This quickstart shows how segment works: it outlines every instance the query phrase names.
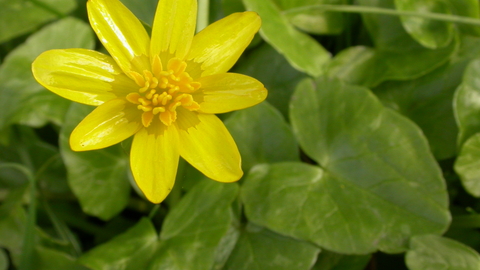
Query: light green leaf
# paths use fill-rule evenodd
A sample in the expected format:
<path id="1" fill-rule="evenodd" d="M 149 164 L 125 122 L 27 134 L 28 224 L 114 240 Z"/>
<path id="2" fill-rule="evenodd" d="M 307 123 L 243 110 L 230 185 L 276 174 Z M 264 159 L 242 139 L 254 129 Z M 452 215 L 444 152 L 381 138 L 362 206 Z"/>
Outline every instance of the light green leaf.
<path id="1" fill-rule="evenodd" d="M 361 270 L 365 269 L 371 258 L 371 255 L 349 255 L 334 253 L 323 249 L 319 256 L 315 265 L 311 270 Z"/>
<path id="2" fill-rule="evenodd" d="M 317 255 L 320 251 L 320 249 L 308 243 L 279 235 L 264 228 L 256 226 L 252 224 L 247 224 L 246 228 L 241 234 L 236 246 L 223 269 L 226 270 L 294 270 L 309 270 L 315 262 Z"/>
<path id="3" fill-rule="evenodd" d="M 402 16 L 401 20 L 404 27 L 409 34 L 422 45 L 428 48 L 433 49 L 444 47 L 450 43 L 455 33 L 453 24 L 451 23 L 435 20 L 425 19 L 420 17 L 410 16 Z M 400 11 L 412 11 L 422 13 L 436 13 L 451 14 L 448 0 L 437 0 L 433 1 L 429 0 L 395 0 L 396 8 Z"/>
<path id="4" fill-rule="evenodd" d="M 200 269 L 220 269 L 226 261 L 238 238 L 239 232 L 235 225 L 237 218 L 233 215 L 231 204 L 236 199 L 238 192 L 238 185 L 221 183 L 213 181 L 203 181 L 193 187 L 169 213 L 164 222 L 160 236 L 161 244 L 149 269 L 154 270 L 160 269 L 179 270 L 189 269 L 193 270 Z"/>
<path id="5" fill-rule="evenodd" d="M 14 50 L 6 57 L 4 62 L 0 67 L 0 106 L 2 109 L 2 114 L 0 114 L 0 131 L 9 125 L 15 123 L 19 123 L 31 126 L 37 127 L 41 126 L 50 121 L 58 125 L 62 123 L 64 115 L 70 102 L 48 91 L 38 84 L 33 77 L 31 70 L 31 64 L 36 57 L 44 51 L 52 49 L 71 48 L 93 48 L 94 42 L 92 32 L 87 24 L 77 19 L 71 18 L 67 18 L 49 25 L 31 36 L 26 42 Z"/>
<path id="6" fill-rule="evenodd" d="M 289 125 L 285 121 L 280 113 L 273 107 L 266 102 L 264 102 L 253 107 L 236 112 L 228 118 L 225 124 L 232 135 L 238 147 L 242 157 L 242 167 L 244 171 L 248 171 L 252 167 L 257 164 L 264 163 L 271 163 L 283 161 L 299 161 L 299 153 L 297 143 Z"/>
<path id="7" fill-rule="evenodd" d="M 69 140 L 70 134 L 75 127 L 88 113 L 92 111 L 93 107 L 80 104 L 72 103 L 72 104 L 65 118 L 65 123 L 62 127 L 60 137 L 60 151 L 66 165 L 68 176 L 68 182 L 73 192 L 79 200 L 83 210 L 86 213 L 107 220 L 118 214 L 127 205 L 130 194 L 130 185 L 128 179 L 129 165 L 128 158 L 119 144 L 103 149 L 93 151 L 79 152 L 74 152 L 70 149 Z"/>
<path id="8" fill-rule="evenodd" d="M 76 1 L 72 0 L 40 0 L 36 1 L 14 0 L 2 0 L 0 3 L 0 30 L 0 43 L 21 35 L 32 31 L 42 24 L 53 19 L 62 17 L 76 8 Z"/>
<path id="9" fill-rule="evenodd" d="M 98 246 L 89 251 L 79 258 L 79 262 L 93 270 L 97 270 L 118 269 L 127 270 L 146 269 L 146 267 L 150 261 L 158 245 L 158 238 L 156 230 L 150 220 L 143 218 L 134 226 L 122 234 L 117 236 L 108 242 Z"/>
<path id="10" fill-rule="evenodd" d="M 291 65 L 298 70 L 315 77 L 321 75 L 324 71 L 324 64 L 330 60 L 330 53 L 311 37 L 295 29 L 290 23 L 285 15 L 283 15 L 277 5 L 271 0 L 258 1 L 256 0 L 243 0 L 247 9 L 257 12 L 262 19 L 262 26 L 260 30 L 261 36 L 280 53 L 284 55 Z"/>
<path id="11" fill-rule="evenodd" d="M 458 145 L 461 146 L 469 137 L 478 132 L 480 132 L 480 82 L 478 78 L 480 77 L 480 59 L 476 59 L 471 62 L 465 71 L 462 84 L 458 88 L 455 95 L 454 104 L 454 109 L 457 122 L 459 128 Z"/>
<path id="12" fill-rule="evenodd" d="M 433 270 L 444 269 L 467 270 L 475 270 L 480 269 L 480 255 L 473 249 L 456 241 L 435 235 L 422 235 L 411 238 L 410 247 L 406 254 L 406 263 L 410 270 Z"/>
<path id="13" fill-rule="evenodd" d="M 276 165 L 261 167 L 247 177 L 242 198 L 246 205 L 246 212 L 251 221 L 281 233 L 314 242 L 326 249 L 341 253 L 368 254 L 378 249 L 387 252 L 400 252 L 405 250 L 408 239 L 413 235 L 427 233 L 443 233 L 450 221 L 446 187 L 439 168 L 429 151 L 427 143 L 420 130 L 407 119 L 386 108 L 365 88 L 346 85 L 339 81 L 320 78 L 316 81 L 306 80 L 299 84 L 291 103 L 291 119 L 295 134 L 303 150 L 324 169 L 298 164 Z"/>
<path id="14" fill-rule="evenodd" d="M 455 170 L 460 177 L 463 185 L 467 192 L 476 197 L 480 197 L 480 133 L 477 133 L 469 138 L 464 144 L 458 157 L 455 163 Z"/>
<path id="15" fill-rule="evenodd" d="M 297 83 L 302 79 L 306 77 L 304 74 L 292 68 L 285 58 L 269 45 L 264 43 L 239 61 L 234 68 L 234 72 L 248 75 L 257 79 L 263 83 L 268 90 L 267 101 L 274 106 L 286 117 L 288 117 L 288 103 Z"/>
<path id="16" fill-rule="evenodd" d="M 301 1 L 295 0 L 274 0 L 280 5 L 290 22 L 295 26 L 304 31 L 315 34 L 340 34 L 344 29 L 347 22 L 346 15 L 338 12 L 326 12 L 314 9 L 298 11 L 299 12 L 290 12 L 288 10 L 306 6 L 321 5 L 327 4 L 330 5 L 347 5 L 351 0 L 305 0 Z"/>

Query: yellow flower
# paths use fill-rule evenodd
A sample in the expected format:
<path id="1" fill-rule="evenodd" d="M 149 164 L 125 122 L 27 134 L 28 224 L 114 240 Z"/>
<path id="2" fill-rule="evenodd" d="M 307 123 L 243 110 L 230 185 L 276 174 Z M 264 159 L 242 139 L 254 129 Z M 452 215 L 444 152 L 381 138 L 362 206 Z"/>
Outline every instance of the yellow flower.
<path id="1" fill-rule="evenodd" d="M 226 72 L 232 67 L 260 27 L 261 21 L 255 12 L 236 13 L 219 20 L 194 36 L 197 8 L 197 0 L 160 0 L 157 9 L 150 37 L 138 19 L 118 0 L 88 0 L 87 5 L 88 15 L 92 28 L 112 57 L 95 51 L 83 49 L 52 50 L 43 53 L 32 63 L 32 71 L 37 81 L 46 88 L 63 97 L 80 103 L 98 106 L 73 131 L 70 138 L 70 147 L 76 151 L 100 149 L 120 142 L 134 135 L 130 159 L 132 173 L 139 187 L 150 201 L 157 203 L 163 201 L 173 187 L 180 156 L 208 177 L 221 182 L 235 182 L 242 177 L 241 160 L 236 144 L 222 122 L 214 115 L 253 106 L 266 99 L 267 91 L 260 82 L 248 76 Z"/>

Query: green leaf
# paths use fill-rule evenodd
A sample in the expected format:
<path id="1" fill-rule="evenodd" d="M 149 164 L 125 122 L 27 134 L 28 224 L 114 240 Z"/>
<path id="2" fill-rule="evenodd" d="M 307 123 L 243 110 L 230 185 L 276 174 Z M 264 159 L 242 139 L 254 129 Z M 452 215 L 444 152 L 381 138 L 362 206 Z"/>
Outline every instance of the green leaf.
<path id="1" fill-rule="evenodd" d="M 466 191 L 477 198 L 480 197 L 480 133 L 478 133 L 472 136 L 464 143 L 460 153 L 455 163 L 455 170 L 460 177 L 462 183 Z"/>
<path id="2" fill-rule="evenodd" d="M 475 0 L 465 0 L 461 1 L 455 0 L 448 0 L 448 3 L 454 14 L 461 16 L 473 18 L 480 19 L 480 6 L 479 1 Z M 459 24 L 458 26 L 460 30 L 464 33 L 477 36 L 480 36 L 480 28 L 475 25 L 463 24 Z"/>
<path id="3" fill-rule="evenodd" d="M 12 259 L 12 264 L 17 265 L 20 263 L 20 258 L 22 254 L 22 245 L 26 227 L 27 217 L 25 210 L 22 207 L 22 199 L 27 189 L 27 185 L 15 189 L 11 189 L 7 197 L 0 206 L 0 246 L 8 250 Z"/>
<path id="4" fill-rule="evenodd" d="M 293 9 L 306 6 L 321 5 L 327 4 L 332 5 L 344 5 L 349 4 L 350 0 L 305 0 L 301 1 L 295 0 L 274 0 L 280 5 L 290 22 L 295 26 L 304 31 L 315 34 L 340 34 L 344 29 L 347 21 L 345 15 L 339 12 L 326 12 L 314 9 L 297 11 L 295 12 L 289 12 L 290 9 Z"/>
<path id="5" fill-rule="evenodd" d="M 34 1 L 16 0 L 0 1 L 0 30 L 0 44 L 10 39 L 32 31 L 42 24 L 53 19 L 62 17 L 76 8 L 76 1 L 72 0 L 38 0 Z"/>
<path id="6" fill-rule="evenodd" d="M 480 255 L 475 250 L 456 241 L 435 235 L 422 235 L 411 238 L 410 247 L 406 254 L 406 263 L 410 270 L 433 270 L 444 269 L 467 270 L 473 270 L 480 269 Z"/>
<path id="7" fill-rule="evenodd" d="M 371 259 L 371 255 L 347 255 L 335 253 L 324 250 L 323 249 L 319 256 L 315 265 L 311 270 L 361 270 L 365 269 Z"/>
<path id="8" fill-rule="evenodd" d="M 256 226 L 252 224 L 248 224 L 242 233 L 223 270 L 293 270 L 303 270 L 301 269 L 309 270 L 315 262 L 317 255 L 320 251 L 320 249 L 308 243 L 279 235 L 264 228 Z"/>
<path id="9" fill-rule="evenodd" d="M 40 246 L 36 248 L 36 253 L 35 270 L 56 270 L 60 269 L 77 270 L 87 270 L 89 269 L 79 265 L 76 261 L 76 259 L 63 252 L 58 251 L 53 249 L 45 248 Z"/>
<path id="10" fill-rule="evenodd" d="M 227 259 L 237 240 L 239 233 L 235 225 L 237 219 L 233 214 L 231 206 L 238 193 L 238 185 L 221 183 L 210 181 L 204 181 L 194 186 L 169 213 L 164 222 L 160 236 L 161 244 L 149 269 L 153 270 L 160 269 L 178 270 L 191 269 L 220 269 Z"/>
<path id="11" fill-rule="evenodd" d="M 297 83 L 306 76 L 300 72 L 291 67 L 284 57 L 268 44 L 264 43 L 240 60 L 234 68 L 234 72 L 248 75 L 257 79 L 263 83 L 268 90 L 267 101 L 274 106 L 286 117 L 288 117 L 288 103 Z"/>
<path id="12" fill-rule="evenodd" d="M 311 37 L 297 30 L 289 23 L 288 19 L 275 4 L 272 0 L 256 1 L 258 0 L 243 0 L 247 9 L 257 12 L 263 20 L 260 32 L 261 36 L 280 53 L 284 55 L 291 65 L 298 70 L 306 73 L 315 77 L 321 75 L 324 71 L 323 65 L 330 60 L 330 53 L 327 51 Z"/>
<path id="13" fill-rule="evenodd" d="M 364 14 L 362 17 L 366 27 L 375 45 L 374 49 L 362 46 L 350 47 L 341 52 L 327 65 L 326 69 L 329 76 L 339 78 L 349 83 L 372 87 L 376 86 L 382 82 L 388 80 L 411 80 L 427 74 L 447 62 L 458 47 L 458 41 L 455 39 L 446 46 L 435 50 L 429 49 L 422 46 L 408 35 L 403 28 L 399 19 L 393 16 Z M 393 0 L 358 0 L 361 5 L 393 9 Z"/>
<path id="14" fill-rule="evenodd" d="M 0 270 L 8 270 L 9 266 L 9 260 L 6 253 L 4 249 L 0 249 Z"/>
<path id="15" fill-rule="evenodd" d="M 31 126 L 38 127 L 43 125 L 49 121 L 59 125 L 63 122 L 63 117 L 67 109 L 70 102 L 48 91 L 38 84 L 33 77 L 31 70 L 31 64 L 36 57 L 44 51 L 52 49 L 71 48 L 93 48 L 94 44 L 93 36 L 89 26 L 82 21 L 72 18 L 67 18 L 51 24 L 29 37 L 26 42 L 14 50 L 6 57 L 4 62 L 0 67 L 0 106 L 2 109 L 2 114 L 0 114 L 0 130 L 4 129 L 9 125 L 15 123 L 19 123 Z"/>
<path id="16" fill-rule="evenodd" d="M 132 11 L 136 17 L 151 27 L 153 24 L 154 17 L 158 1 L 159 0 L 144 0 L 140 3 L 136 0 L 121 0 L 121 1 L 128 9 Z"/>
<path id="17" fill-rule="evenodd" d="M 479 100 L 480 94 L 480 82 L 477 80 L 480 75 L 480 59 L 476 59 L 471 62 L 465 71 L 462 84 L 458 88 L 455 94 L 454 109 L 457 122 L 459 128 L 458 145 L 461 146 L 469 137 L 478 132 L 480 132 L 480 118 L 478 117 L 480 113 L 480 104 Z"/>
<path id="18" fill-rule="evenodd" d="M 242 157 L 242 167 L 244 171 L 248 171 L 252 167 L 257 164 L 264 163 L 271 163 L 283 161 L 299 161 L 299 153 L 297 143 L 289 125 L 285 121 L 280 113 L 273 107 L 266 102 L 264 102 L 253 107 L 236 112 L 228 118 L 225 124 L 232 135 L 238 147 Z"/>
<path id="19" fill-rule="evenodd" d="M 88 113 L 92 111 L 93 107 L 72 103 L 70 110 L 66 113 L 65 122 L 61 130 L 60 139 L 60 151 L 67 167 L 68 179 L 69 184 L 73 192 L 78 198 L 84 212 L 91 215 L 107 220 L 118 214 L 127 205 L 130 195 L 130 185 L 128 179 L 129 167 L 128 158 L 124 153 L 120 144 L 103 149 L 93 151 L 79 152 L 74 152 L 70 149 L 69 140 L 70 134 L 75 127 Z"/>
<path id="20" fill-rule="evenodd" d="M 295 134 L 303 150 L 326 170 L 299 164 L 276 165 L 261 167 L 247 177 L 242 198 L 246 205 L 246 212 L 251 221 L 281 233 L 314 242 L 326 249 L 341 253 L 367 254 L 379 249 L 388 252 L 403 252 L 409 236 L 425 233 L 442 233 L 450 222 L 446 187 L 439 168 L 429 151 L 427 143 L 420 130 L 405 118 L 386 108 L 365 88 L 346 85 L 340 81 L 321 78 L 314 82 L 307 79 L 299 84 L 291 103 L 291 119 Z"/>
<path id="21" fill-rule="evenodd" d="M 245 11 L 245 8 L 243 4 L 242 0 L 221 0 L 223 10 L 225 15 L 228 15 L 237 12 L 241 12 Z"/>
<path id="22" fill-rule="evenodd" d="M 420 17 L 410 16 L 402 16 L 401 19 L 403 25 L 407 32 L 416 40 L 425 47 L 433 49 L 444 47 L 448 45 L 451 42 L 454 35 L 454 27 L 452 23 L 437 20 L 425 19 Z M 436 13 L 451 14 L 448 0 L 438 0 L 434 1 L 426 0 L 395 0 L 396 8 L 400 11 L 412 11 L 420 13 Z"/>
<path id="23" fill-rule="evenodd" d="M 119 235 L 110 241 L 94 248 L 79 258 L 79 262 L 93 270 L 121 269 L 125 270 L 142 269 L 146 269 L 147 266 L 158 245 L 158 240 L 157 233 L 151 221 L 143 217 L 137 224 L 122 234 Z"/>
<path id="24" fill-rule="evenodd" d="M 0 164 L 9 163 L 19 164 L 26 167 L 33 173 L 40 172 L 37 176 L 38 180 L 42 185 L 47 184 L 43 187 L 47 187 L 49 183 L 65 181 L 65 174 L 62 173 L 63 165 L 61 162 L 57 162 L 58 150 L 51 145 L 40 140 L 31 128 L 20 126 L 14 126 L 10 131 L 12 137 L 14 137 L 7 146 L 0 145 Z M 27 183 L 27 178 L 20 172 L 14 168 L 6 168 L 0 169 L 0 187 L 17 187 Z"/>

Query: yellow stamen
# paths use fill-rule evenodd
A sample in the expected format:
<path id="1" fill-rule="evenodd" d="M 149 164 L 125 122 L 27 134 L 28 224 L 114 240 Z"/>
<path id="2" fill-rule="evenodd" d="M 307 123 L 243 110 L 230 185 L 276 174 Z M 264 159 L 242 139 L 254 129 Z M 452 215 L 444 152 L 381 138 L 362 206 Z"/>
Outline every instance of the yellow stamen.
<path id="1" fill-rule="evenodd" d="M 172 124 L 177 118 L 176 108 L 182 107 L 188 110 L 193 111 L 200 109 L 200 105 L 196 102 L 191 94 L 201 87 L 200 82 L 195 82 L 191 76 L 186 72 L 187 64 L 183 61 L 177 58 L 170 58 L 167 64 L 167 70 L 163 70 L 161 59 L 157 56 L 152 57 L 151 70 L 143 70 L 143 74 L 133 71 L 129 73 L 139 87 L 137 92 L 130 93 L 125 97 L 129 102 L 137 105 L 137 108 L 143 112 L 141 118 L 142 123 L 146 128 L 155 120 L 154 115 L 159 115 L 158 119 L 167 126 Z"/>

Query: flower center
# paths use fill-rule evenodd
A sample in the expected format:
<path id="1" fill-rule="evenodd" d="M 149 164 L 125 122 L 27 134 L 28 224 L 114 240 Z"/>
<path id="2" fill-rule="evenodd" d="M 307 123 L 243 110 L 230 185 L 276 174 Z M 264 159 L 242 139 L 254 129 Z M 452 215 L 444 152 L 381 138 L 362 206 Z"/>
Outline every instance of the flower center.
<path id="1" fill-rule="evenodd" d="M 130 102 L 137 105 L 137 108 L 142 111 L 142 123 L 146 128 L 150 125 L 156 114 L 161 122 L 169 127 L 177 118 L 177 114 L 176 109 L 180 106 L 194 112 L 200 108 L 199 104 L 193 100 L 192 93 L 201 87 L 200 82 L 195 82 L 185 70 L 187 66 L 185 62 L 177 58 L 172 58 L 168 61 L 166 70 L 163 70 L 162 64 L 159 57 L 155 55 L 152 65 L 152 71 L 144 70 L 143 74 L 133 71 L 129 72 L 139 87 L 138 91 L 129 93 L 125 98 Z"/>

